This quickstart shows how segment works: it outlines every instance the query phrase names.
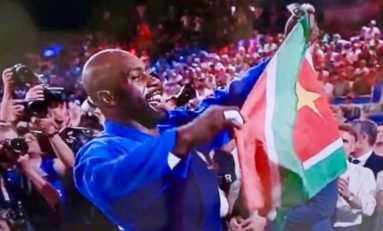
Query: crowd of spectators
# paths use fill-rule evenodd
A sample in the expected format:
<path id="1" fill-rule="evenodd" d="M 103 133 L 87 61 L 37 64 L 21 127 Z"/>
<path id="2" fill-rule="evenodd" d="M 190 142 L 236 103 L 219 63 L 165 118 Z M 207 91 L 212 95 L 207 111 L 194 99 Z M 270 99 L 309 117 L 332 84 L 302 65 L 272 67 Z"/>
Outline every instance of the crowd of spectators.
<path id="1" fill-rule="evenodd" d="M 44 86 L 14 85 L 16 68 L 7 69 L 3 74 L 3 81 L 0 123 L 0 140 L 1 150 L 7 158 L 0 160 L 1 184 L 1 197 L 0 202 L 7 211 L 0 211 L 17 214 L 12 219 L 0 216 L 0 225 L 7 230 L 34 230 L 56 230 L 59 226 L 64 230 L 111 230 L 115 228 L 98 215 L 98 211 L 77 194 L 71 179 L 71 170 L 74 164 L 75 153 L 81 145 L 102 130 L 103 115 L 87 98 L 81 83 L 81 73 L 84 62 L 94 53 L 105 48 L 115 48 L 126 49 L 140 57 L 146 64 L 149 72 L 160 79 L 163 87 L 163 96 L 157 99 L 169 110 L 179 107 L 194 108 L 204 99 L 210 96 L 218 89 L 224 89 L 233 81 L 240 78 L 251 67 L 272 57 L 285 38 L 285 34 L 253 30 L 257 25 L 251 26 L 247 35 L 236 33 L 236 28 L 246 28 L 246 14 L 252 14 L 255 18 L 260 18 L 264 12 L 259 8 L 251 8 L 245 13 L 242 8 L 229 8 L 222 12 L 215 12 L 226 17 L 204 12 L 185 11 L 180 18 L 158 24 L 154 31 L 144 22 L 146 7 L 137 7 L 137 13 L 140 22 L 136 28 L 137 36 L 131 39 L 131 45 L 119 43 L 107 34 L 111 24 L 111 13 L 107 11 L 103 12 L 104 33 L 87 34 L 72 44 L 63 46 L 55 44 L 44 49 L 43 55 L 29 54 L 25 63 L 31 71 L 37 73 Z M 345 38 L 338 34 L 321 33 L 316 44 L 311 47 L 315 65 L 325 93 L 331 102 L 341 98 L 346 103 L 352 103 L 355 98 L 367 95 L 367 102 L 381 102 L 383 90 L 383 43 L 381 31 L 373 19 L 369 24 L 365 26 L 351 37 Z M 47 105 L 46 118 L 41 118 L 31 106 L 31 102 L 48 98 L 47 87 L 62 87 L 64 91 L 63 98 L 53 100 Z M 355 139 L 362 139 L 363 134 L 370 136 L 377 155 L 382 156 L 382 128 L 371 122 L 373 127 L 372 131 L 361 130 Z M 334 106 L 334 110 L 342 123 L 362 116 Z M 377 212 L 383 211 L 383 175 L 376 173 L 378 187 Z M 221 43 L 211 46 L 205 36 L 205 27 L 214 29 L 215 25 L 222 25 L 213 31 L 217 32 L 213 38 Z M 168 22 L 175 30 L 170 39 L 164 31 Z M 206 1 L 207 9 L 214 7 L 215 1 Z M 209 21 L 211 17 L 219 21 Z M 233 40 L 239 40 L 233 44 L 229 42 Z M 168 20 L 172 12 L 170 7 Z M 239 37 L 230 38 L 234 34 Z M 40 208 L 36 214 L 36 208 Z"/>

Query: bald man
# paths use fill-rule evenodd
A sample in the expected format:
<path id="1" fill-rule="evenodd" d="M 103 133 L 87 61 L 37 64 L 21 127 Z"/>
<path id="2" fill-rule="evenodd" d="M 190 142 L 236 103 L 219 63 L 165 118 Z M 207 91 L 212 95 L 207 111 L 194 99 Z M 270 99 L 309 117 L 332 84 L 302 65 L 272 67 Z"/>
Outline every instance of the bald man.
<path id="1" fill-rule="evenodd" d="M 251 69 L 241 81 L 233 82 L 227 91 L 217 91 L 214 96 L 205 100 L 193 112 L 180 109 L 173 111 L 165 111 L 160 99 L 162 92 L 160 81 L 147 73 L 143 62 L 135 56 L 122 50 L 104 50 L 92 56 L 84 66 L 82 77 L 85 89 L 95 104 L 101 109 L 105 116 L 105 132 L 83 147 L 77 155 L 74 176 L 75 183 L 80 192 L 97 206 L 111 221 L 127 230 L 206 231 L 222 230 L 220 222 L 220 200 L 216 176 L 195 152 L 197 148 L 208 150 L 219 147 L 230 139 L 227 131 L 234 127 L 241 128 L 240 119 L 230 119 L 232 115 L 239 115 L 237 108 L 241 106 L 265 67 L 265 63 Z"/>

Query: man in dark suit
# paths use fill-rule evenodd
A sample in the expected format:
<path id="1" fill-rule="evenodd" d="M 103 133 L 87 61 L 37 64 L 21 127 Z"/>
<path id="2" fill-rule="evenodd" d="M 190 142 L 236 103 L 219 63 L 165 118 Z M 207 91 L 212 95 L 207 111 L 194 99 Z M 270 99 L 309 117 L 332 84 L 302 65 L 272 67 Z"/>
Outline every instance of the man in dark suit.
<path id="1" fill-rule="evenodd" d="M 357 141 L 355 150 L 350 159 L 351 162 L 358 165 L 363 166 L 372 170 L 376 179 L 379 172 L 383 170 L 383 157 L 377 155 L 373 150 L 373 146 L 376 140 L 378 132 L 376 123 L 370 120 L 354 120 L 352 124 L 357 134 Z M 372 230 L 374 226 L 375 222 L 375 214 L 370 217 L 364 217 L 361 230 Z"/>
<path id="2" fill-rule="evenodd" d="M 284 219 L 286 225 L 285 228 L 286 231 L 293 231 L 297 230 L 302 231 L 330 231 L 334 230 L 331 220 L 335 212 L 337 199 L 338 199 L 338 191 L 337 182 L 335 181 L 330 183 L 324 188 L 315 196 L 311 199 L 305 204 L 297 207 L 287 209 Z M 275 221 L 270 224 L 268 231 L 275 231 L 277 225 Z"/>
<path id="3" fill-rule="evenodd" d="M 370 120 L 355 120 L 352 124 L 357 133 L 357 141 L 355 150 L 352 154 L 350 161 L 355 164 L 371 169 L 373 172 L 376 179 L 378 173 L 383 170 L 383 157 L 379 156 L 373 151 L 373 147 L 376 140 L 378 131 L 377 130 L 377 124 Z"/>

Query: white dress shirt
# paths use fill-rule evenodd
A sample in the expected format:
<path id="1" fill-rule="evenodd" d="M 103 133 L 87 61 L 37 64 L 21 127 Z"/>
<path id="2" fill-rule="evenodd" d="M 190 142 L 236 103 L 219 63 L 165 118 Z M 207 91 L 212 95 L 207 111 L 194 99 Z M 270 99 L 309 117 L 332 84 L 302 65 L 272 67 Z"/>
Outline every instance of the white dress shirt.
<path id="1" fill-rule="evenodd" d="M 337 203 L 336 215 L 335 220 L 334 227 L 348 227 L 362 224 L 362 216 L 371 216 L 374 212 L 376 204 L 376 182 L 372 171 L 364 167 L 350 163 L 349 162 L 347 170 L 340 178 L 349 180 L 349 189 L 353 195 L 357 197 L 361 200 L 362 204 L 362 209 L 353 209 L 349 204 L 343 197 L 339 196 Z"/>
<path id="2" fill-rule="evenodd" d="M 378 173 L 377 178 L 377 192 L 382 191 L 383 191 L 383 171 L 382 171 Z"/>
<path id="3" fill-rule="evenodd" d="M 371 150 L 364 154 L 356 158 L 355 157 L 351 157 L 351 159 L 352 161 L 357 160 L 359 161 L 358 165 L 360 166 L 364 166 L 366 163 L 368 159 L 369 159 L 373 152 L 373 149 L 371 149 Z"/>

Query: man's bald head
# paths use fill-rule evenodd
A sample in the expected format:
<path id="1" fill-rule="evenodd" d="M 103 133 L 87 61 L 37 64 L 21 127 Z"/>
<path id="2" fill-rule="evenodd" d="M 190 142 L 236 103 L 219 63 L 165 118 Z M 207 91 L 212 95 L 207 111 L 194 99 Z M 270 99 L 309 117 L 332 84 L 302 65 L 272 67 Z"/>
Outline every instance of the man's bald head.
<path id="1" fill-rule="evenodd" d="M 139 67 L 145 69 L 144 65 L 139 58 L 126 51 L 121 50 L 117 49 L 107 49 L 99 52 L 90 57 L 84 66 L 82 74 L 82 78 L 84 87 L 87 93 L 93 100 L 97 101 L 97 92 L 101 90 L 112 90 L 119 86 L 122 80 L 122 76 L 128 74 L 131 70 Z"/>

